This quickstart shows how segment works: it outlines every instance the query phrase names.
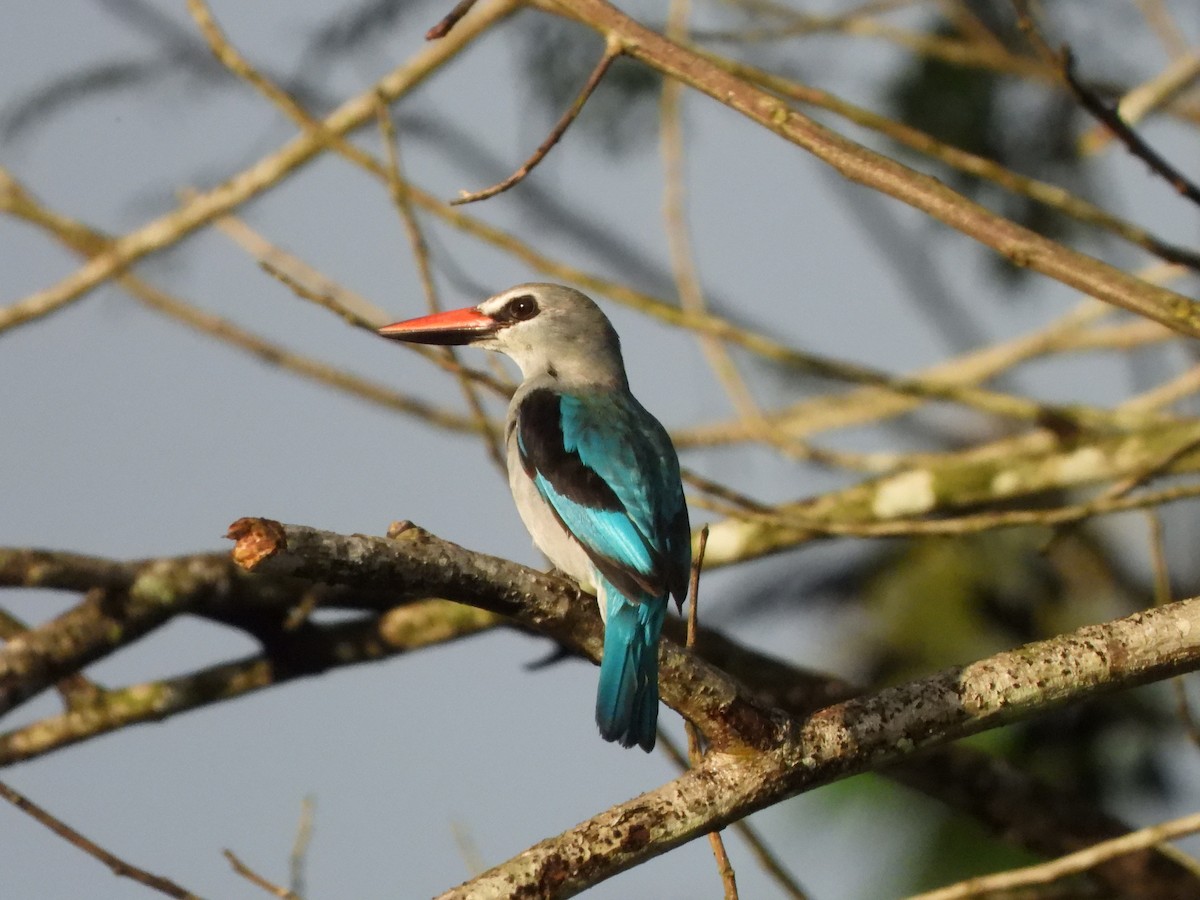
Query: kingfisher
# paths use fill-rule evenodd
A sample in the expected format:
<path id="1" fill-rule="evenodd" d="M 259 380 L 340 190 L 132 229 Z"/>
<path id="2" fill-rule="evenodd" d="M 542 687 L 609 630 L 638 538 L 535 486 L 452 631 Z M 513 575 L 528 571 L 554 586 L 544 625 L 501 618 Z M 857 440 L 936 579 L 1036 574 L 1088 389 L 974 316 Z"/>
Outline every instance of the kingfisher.
<path id="1" fill-rule="evenodd" d="M 476 306 L 393 323 L 378 330 L 384 337 L 423 344 L 475 346 L 505 354 L 519 366 L 523 379 L 509 405 L 505 431 L 508 477 L 518 512 L 537 546 L 555 566 L 596 597 L 605 628 L 595 718 L 603 739 L 650 751 L 655 745 L 658 708 L 658 647 L 669 597 L 682 607 L 691 567 L 690 529 L 676 451 L 664 427 L 630 392 L 617 332 L 592 299 L 567 286 L 527 282 L 491 297 Z"/>

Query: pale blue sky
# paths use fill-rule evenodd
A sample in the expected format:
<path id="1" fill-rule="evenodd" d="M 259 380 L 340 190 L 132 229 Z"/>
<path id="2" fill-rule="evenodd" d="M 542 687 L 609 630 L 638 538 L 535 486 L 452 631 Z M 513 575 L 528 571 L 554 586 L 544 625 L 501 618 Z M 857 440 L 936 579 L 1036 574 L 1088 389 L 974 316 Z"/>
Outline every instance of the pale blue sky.
<path id="1" fill-rule="evenodd" d="M 231 872 L 219 854 L 227 846 L 268 877 L 283 879 L 302 798 L 316 797 L 316 828 L 307 871 L 309 900 L 428 897 L 469 876 L 452 830 L 464 828 L 489 866 L 673 775 L 669 761 L 603 743 L 591 719 L 596 670 L 576 662 L 528 673 L 549 645 L 529 638 L 499 633 L 376 665 L 343 671 L 100 739 L 3 772 L 2 777 L 102 845 L 207 897 L 265 897 Z M 62 313 L 0 338 L 0 545 L 38 546 L 131 557 L 224 549 L 223 530 L 240 515 L 262 515 L 339 531 L 379 532 L 403 517 L 466 546 L 540 565 L 499 477 L 477 445 L 296 379 L 151 313 L 109 286 Z M 747 321 L 806 348 L 900 372 L 936 361 L 946 352 L 844 205 L 847 189 L 817 162 L 709 101 L 690 97 L 686 106 L 694 249 L 706 287 Z M 293 131 L 263 100 L 238 84 L 201 84 L 163 63 L 149 88 L 105 94 L 61 109 L 0 145 L 0 161 L 51 208 L 115 232 L 129 231 L 169 208 L 175 190 L 218 182 L 281 144 Z M 446 404 L 460 402 L 455 384 L 408 354 L 296 299 L 217 233 L 205 233 L 137 269 L 152 282 L 286 344 Z M 255 228 L 401 318 L 424 307 L 396 213 L 376 183 L 338 159 L 324 159 L 243 211 Z M 497 161 L 495 169 L 476 169 L 412 131 L 402 134 L 406 170 L 419 184 L 444 196 L 498 180 L 542 139 L 548 116 L 531 98 L 520 36 L 540 15 L 526 11 L 476 45 L 396 110 L 462 131 Z M 874 897 L 894 880 L 920 836 L 903 833 L 909 807 L 926 802 L 898 792 L 883 808 L 815 794 L 755 817 L 770 842 L 818 898 Z M 0 115 L 50 80 L 106 62 L 166 60 L 161 43 L 123 21 L 114 0 L 59 0 L 55 4 L 7 3 L 0 12 Z M 614 231 L 663 271 L 660 165 L 653 134 L 623 157 L 608 157 L 596 131 L 577 127 L 529 185 Z M 623 337 L 633 389 L 671 427 L 727 414 L 729 408 L 688 338 L 605 303 Z M 7 806 L 0 806 L 0 896 L 51 900 L 148 897 Z M 983 254 L 965 238 L 933 243 L 934 225 L 889 201 L 887 212 L 928 245 L 924 261 L 993 336 L 1021 332 L 1061 314 L 1075 299 L 1068 289 L 1034 281 L 1017 301 L 990 294 Z M 212 7 L 231 38 L 251 59 L 280 73 L 296 73 L 307 33 L 330 16 L 330 4 L 289 0 L 223 0 Z M 171 674 L 253 650 L 248 638 L 206 623 L 178 622 L 90 671 L 112 685 Z M 779 56 L 824 87 L 863 101 L 897 56 L 883 45 L 815 39 Z M 440 7 L 424 5 L 351 62 L 313 62 L 304 71 L 331 99 L 349 98 L 419 48 Z M 589 897 L 715 897 L 719 888 L 706 842 L 697 842 L 605 884 Z M 0 303 L 8 304 L 71 273 L 77 262 L 39 232 L 0 218 Z M 721 623 L 745 642 L 809 665 L 853 669 L 840 652 L 847 626 L 822 613 L 781 623 Z M 756 454 L 725 452 L 689 456 L 684 462 L 761 497 L 803 496 L 836 480 Z M 525 204 L 518 190 L 470 210 L 575 263 L 620 277 L 610 260 Z M 429 222 L 437 252 L 488 292 L 538 276 L 521 264 Z M 1195 239 L 1195 214 L 1119 159 L 1098 165 L 1125 202 L 1148 202 L 1161 231 Z M 1118 365 L 1069 379 L 1043 378 L 1037 389 L 1057 399 L 1099 400 L 1126 389 L 1129 373 Z M 1 602 L 32 622 L 63 609 L 74 597 L 5 592 Z M 744 898 L 777 897 L 735 838 L 730 843 Z M 721 596 L 772 563 L 707 578 L 706 594 L 719 618 Z M 782 403 L 791 386 L 753 368 L 764 401 Z M 151 5 L 188 34 L 182 4 L 156 0 Z M 442 278 L 447 303 L 482 299 Z M 48 696 L 14 717 L 23 722 L 55 710 Z M 805 550 L 814 561 L 837 549 Z"/>

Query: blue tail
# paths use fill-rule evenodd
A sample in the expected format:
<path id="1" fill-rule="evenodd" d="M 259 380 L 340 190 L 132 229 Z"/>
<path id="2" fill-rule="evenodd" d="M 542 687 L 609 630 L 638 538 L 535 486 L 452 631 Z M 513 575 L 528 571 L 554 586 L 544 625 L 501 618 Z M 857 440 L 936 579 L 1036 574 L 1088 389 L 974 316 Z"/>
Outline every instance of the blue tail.
<path id="1" fill-rule="evenodd" d="M 666 610 L 666 599 L 649 597 L 637 604 L 628 600 L 601 576 L 607 607 L 607 618 L 596 705 L 596 718 L 602 738 L 609 741 L 618 741 L 625 747 L 641 746 L 648 753 L 655 745 L 658 708 L 658 645 Z"/>

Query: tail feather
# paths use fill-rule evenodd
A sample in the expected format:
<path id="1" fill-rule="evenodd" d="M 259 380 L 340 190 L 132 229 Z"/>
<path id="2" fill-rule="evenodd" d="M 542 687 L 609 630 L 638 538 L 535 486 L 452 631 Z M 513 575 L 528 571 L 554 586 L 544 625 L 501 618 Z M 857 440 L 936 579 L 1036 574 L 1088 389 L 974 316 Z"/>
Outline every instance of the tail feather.
<path id="1" fill-rule="evenodd" d="M 601 592 L 606 608 L 605 640 L 597 695 L 596 718 L 602 737 L 606 740 L 619 742 L 626 747 L 640 746 L 648 753 L 655 745 L 658 708 L 658 645 L 666 609 L 665 599 L 647 598 L 642 602 L 631 602 L 610 585 L 604 584 Z"/>

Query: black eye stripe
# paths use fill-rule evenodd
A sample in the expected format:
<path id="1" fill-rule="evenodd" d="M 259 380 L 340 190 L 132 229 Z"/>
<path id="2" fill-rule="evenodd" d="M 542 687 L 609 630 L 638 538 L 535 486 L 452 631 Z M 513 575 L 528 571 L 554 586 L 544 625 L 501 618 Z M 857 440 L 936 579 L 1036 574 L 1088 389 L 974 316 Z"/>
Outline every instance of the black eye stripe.
<path id="1" fill-rule="evenodd" d="M 539 312 L 538 304 L 532 294 L 524 294 L 511 299 L 492 317 L 497 321 L 503 324 L 511 324 L 516 322 L 530 319 Z"/>

